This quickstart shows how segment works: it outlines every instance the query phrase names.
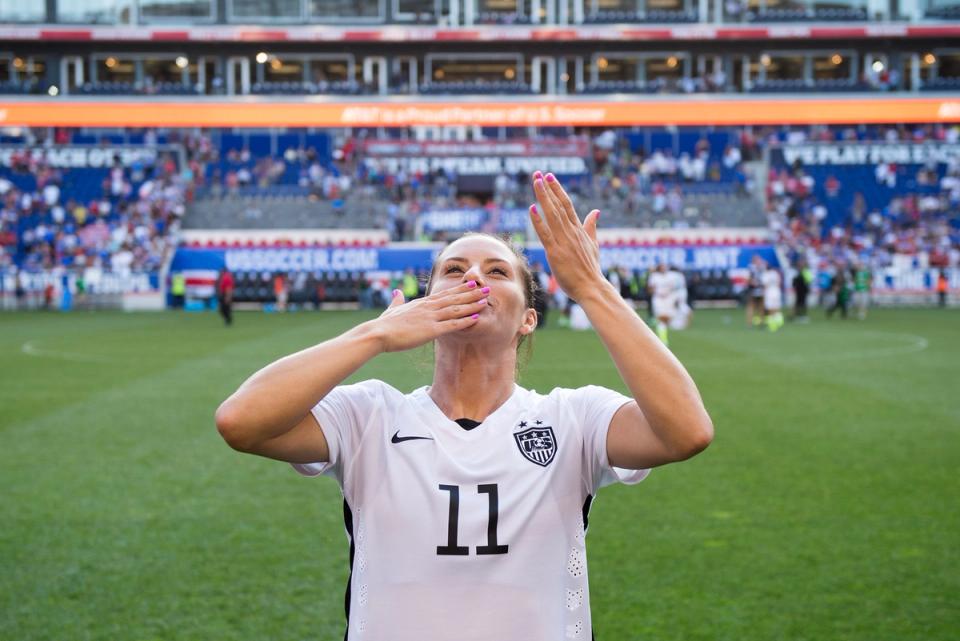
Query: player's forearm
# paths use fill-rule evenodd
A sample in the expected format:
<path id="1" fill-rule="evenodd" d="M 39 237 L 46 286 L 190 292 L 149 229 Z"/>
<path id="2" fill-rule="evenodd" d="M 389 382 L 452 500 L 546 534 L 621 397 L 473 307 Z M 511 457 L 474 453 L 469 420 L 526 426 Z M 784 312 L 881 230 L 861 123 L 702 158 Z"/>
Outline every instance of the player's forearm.
<path id="1" fill-rule="evenodd" d="M 382 352 L 382 342 L 372 321 L 360 325 L 335 338 L 277 360 L 254 374 L 233 394 L 221 404 L 216 413 L 217 426 L 225 436 L 246 444 L 256 444 L 284 434 L 290 430 L 310 412 L 311 408 L 346 378 L 375 356 Z"/>
<path id="2" fill-rule="evenodd" d="M 621 376 L 651 427 L 663 443 L 678 453 L 697 451 L 712 439 L 713 427 L 695 384 L 683 366 L 612 287 L 602 280 L 586 295 L 582 295 L 579 301 L 611 356 Z"/>

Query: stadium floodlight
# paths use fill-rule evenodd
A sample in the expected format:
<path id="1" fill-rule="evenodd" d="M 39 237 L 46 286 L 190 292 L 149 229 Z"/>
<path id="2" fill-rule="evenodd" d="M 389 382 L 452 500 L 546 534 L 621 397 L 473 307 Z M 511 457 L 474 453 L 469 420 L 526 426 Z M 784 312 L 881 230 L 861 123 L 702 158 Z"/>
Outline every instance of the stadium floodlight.
<path id="1" fill-rule="evenodd" d="M 183 69 L 187 67 L 189 63 L 188 57 L 184 56 L 178 56 L 175 61 L 176 66 L 181 69 Z"/>
<path id="2" fill-rule="evenodd" d="M 48 90 L 48 94 L 51 96 L 56 96 L 59 94 L 59 90 L 57 86 L 53 85 L 51 86 L 50 86 Z"/>
<path id="3" fill-rule="evenodd" d="M 872 65 L 872 70 L 877 73 L 880 73 L 884 70 L 885 66 L 883 62 L 879 60 L 875 60 Z"/>
<path id="4" fill-rule="evenodd" d="M 265 64 L 269 59 L 269 55 L 265 52 L 262 51 L 257 53 L 255 58 L 257 63 L 261 64 Z"/>

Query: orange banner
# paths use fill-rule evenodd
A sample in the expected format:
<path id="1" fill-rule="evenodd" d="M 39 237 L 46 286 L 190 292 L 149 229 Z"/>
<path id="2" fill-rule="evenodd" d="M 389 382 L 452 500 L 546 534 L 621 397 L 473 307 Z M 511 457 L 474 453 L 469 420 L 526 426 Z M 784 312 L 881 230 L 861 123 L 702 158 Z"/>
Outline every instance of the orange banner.
<path id="1" fill-rule="evenodd" d="M 691 96 L 667 100 L 626 101 L 618 99 L 583 101 L 471 101 L 467 99 L 456 102 L 327 102 L 305 98 L 299 101 L 213 101 L 205 99 L 165 101 L 137 99 L 102 101 L 62 99 L 0 101 L 0 126 L 47 126 L 130 127 L 155 126 L 246 127 L 400 127 L 424 125 L 539 126 L 605 126 L 839 124 L 960 122 L 960 99 L 876 97 L 792 99 L 778 98 L 719 99 L 712 96 Z"/>

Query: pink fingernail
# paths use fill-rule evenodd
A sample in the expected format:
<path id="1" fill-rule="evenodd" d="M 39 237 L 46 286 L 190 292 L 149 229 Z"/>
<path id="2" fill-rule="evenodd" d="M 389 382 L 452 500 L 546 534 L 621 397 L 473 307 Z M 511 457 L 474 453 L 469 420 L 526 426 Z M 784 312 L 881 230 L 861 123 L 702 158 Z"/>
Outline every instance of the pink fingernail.
<path id="1" fill-rule="evenodd" d="M 470 280 L 472 281 L 468 281 L 467 284 L 468 288 L 472 288 L 476 287 L 477 284 L 475 280 Z"/>
<path id="2" fill-rule="evenodd" d="M 531 214 L 536 214 L 537 212 L 537 208 L 535 204 L 529 207 L 529 210 Z"/>
<path id="3" fill-rule="evenodd" d="M 401 290 L 398 289 L 394 289 L 393 292 L 393 296 L 395 297 L 401 294 Z"/>
<path id="4" fill-rule="evenodd" d="M 541 178 L 537 178 L 535 181 L 535 186 L 542 186 L 542 184 L 543 180 Z"/>
<path id="5" fill-rule="evenodd" d="M 533 175 L 534 178 L 536 179 L 540 179 L 544 176 L 543 175 L 540 171 L 535 171 Z"/>
<path id="6" fill-rule="evenodd" d="M 482 293 L 487 294 L 490 292 L 490 287 L 483 287 L 481 290 Z"/>
<path id="7" fill-rule="evenodd" d="M 478 300 L 478 304 L 479 304 L 483 305 L 487 303 L 487 299 L 486 298 Z"/>
<path id="8" fill-rule="evenodd" d="M 471 318 L 474 319 L 474 320 L 479 318 L 479 314 L 476 313 L 472 315 Z"/>
<path id="9" fill-rule="evenodd" d="M 553 182 L 556 180 L 553 174 L 552 173 L 548 173 L 546 176 L 546 181 L 549 182 Z"/>
<path id="10" fill-rule="evenodd" d="M 601 214 L 602 213 L 598 210 L 596 215 L 596 219 L 598 220 Z"/>

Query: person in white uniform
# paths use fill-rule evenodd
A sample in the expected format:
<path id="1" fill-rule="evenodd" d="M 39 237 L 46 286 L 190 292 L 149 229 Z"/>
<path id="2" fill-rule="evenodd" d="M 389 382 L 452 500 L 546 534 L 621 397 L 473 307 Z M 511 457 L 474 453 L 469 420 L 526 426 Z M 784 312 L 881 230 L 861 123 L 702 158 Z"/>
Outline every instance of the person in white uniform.
<path id="1" fill-rule="evenodd" d="M 660 263 L 649 276 L 647 285 L 651 296 L 651 305 L 653 314 L 656 320 L 655 327 L 657 335 L 666 346 L 669 342 L 668 331 L 672 318 L 676 312 L 677 302 L 674 294 L 675 282 L 665 263 Z"/>
<path id="2" fill-rule="evenodd" d="M 535 173 L 534 190 L 540 207 L 529 212 L 559 285 L 584 308 L 619 371 L 630 396 L 596 386 L 539 392 L 519 387 L 515 381 L 518 348 L 536 328 L 533 279 L 522 255 L 496 236 L 468 235 L 446 246 L 434 264 L 426 296 L 406 303 L 398 290 L 385 313 L 336 337 L 278 360 L 251 376 L 216 411 L 216 426 L 228 444 L 237 450 L 289 462 L 302 474 L 331 476 L 340 485 L 352 568 L 346 594 L 347 641 L 458 641 L 591 639 L 591 624 L 584 538 L 590 504 L 600 487 L 614 482 L 637 483 L 651 468 L 692 457 L 710 444 L 714 429 L 692 378 L 601 274 L 596 229 L 599 212 L 591 212 L 582 224 L 556 177 Z M 378 354 L 411 349 L 432 341 L 436 347 L 433 383 L 407 394 L 378 379 L 343 385 L 345 379 Z"/>
<path id="3" fill-rule="evenodd" d="M 669 272 L 673 282 L 673 295 L 675 300 L 674 313 L 670 320 L 669 329 L 682 330 L 688 328 L 692 317 L 692 310 L 688 301 L 688 293 L 687 282 L 684 273 L 680 267 L 674 267 Z"/>
<path id="4" fill-rule="evenodd" d="M 784 325 L 782 310 L 782 283 L 779 271 L 772 266 L 764 262 L 761 280 L 763 287 L 763 298 L 765 321 L 769 330 L 774 332 Z"/>

